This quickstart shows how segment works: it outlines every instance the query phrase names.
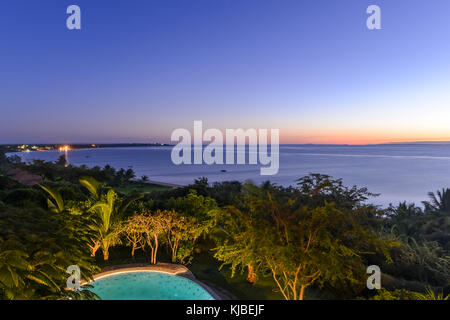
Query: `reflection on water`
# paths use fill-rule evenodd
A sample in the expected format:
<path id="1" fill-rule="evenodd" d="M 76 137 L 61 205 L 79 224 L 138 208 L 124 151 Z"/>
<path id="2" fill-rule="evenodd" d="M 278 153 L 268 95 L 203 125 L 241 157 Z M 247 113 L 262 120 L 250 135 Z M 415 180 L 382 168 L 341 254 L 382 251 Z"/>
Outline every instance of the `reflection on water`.
<path id="1" fill-rule="evenodd" d="M 382 194 L 372 202 L 385 205 L 405 200 L 419 204 L 426 199 L 427 192 L 450 186 L 450 145 L 388 145 L 366 146 L 338 146 L 284 145 L 280 147 L 280 170 L 276 176 L 259 176 L 260 165 L 173 165 L 170 157 L 171 147 L 110 148 L 98 149 L 71 150 L 66 153 L 69 164 L 78 165 L 84 164 L 90 167 L 110 165 L 116 168 L 133 168 L 138 177 L 146 175 L 152 180 L 178 184 L 188 184 L 200 177 L 207 177 L 210 182 L 216 181 L 235 180 L 244 181 L 248 179 L 258 183 L 267 180 L 286 186 L 295 184 L 296 179 L 310 173 L 321 173 L 344 179 L 344 184 L 351 185 L 367 186 L 371 192 Z M 36 158 L 54 162 L 63 153 L 56 151 L 41 151 L 20 154 L 26 162 Z"/>

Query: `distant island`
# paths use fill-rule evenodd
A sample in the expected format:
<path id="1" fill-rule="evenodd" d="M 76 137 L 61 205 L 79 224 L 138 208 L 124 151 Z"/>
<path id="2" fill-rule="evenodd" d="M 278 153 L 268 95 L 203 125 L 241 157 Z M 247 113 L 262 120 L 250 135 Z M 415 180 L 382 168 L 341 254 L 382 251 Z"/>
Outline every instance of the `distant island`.
<path id="1" fill-rule="evenodd" d="M 6 153 L 11 152 L 20 152 L 43 151 L 57 150 L 64 151 L 78 149 L 108 148 L 115 148 L 138 147 L 152 147 L 171 146 L 170 144 L 158 143 L 113 143 L 111 144 L 48 144 L 20 144 L 0 145 L 0 149 Z"/>
<path id="2" fill-rule="evenodd" d="M 413 141 L 409 142 L 392 142 L 388 144 L 419 144 L 428 145 L 426 144 L 433 145 L 450 145 L 450 141 Z"/>

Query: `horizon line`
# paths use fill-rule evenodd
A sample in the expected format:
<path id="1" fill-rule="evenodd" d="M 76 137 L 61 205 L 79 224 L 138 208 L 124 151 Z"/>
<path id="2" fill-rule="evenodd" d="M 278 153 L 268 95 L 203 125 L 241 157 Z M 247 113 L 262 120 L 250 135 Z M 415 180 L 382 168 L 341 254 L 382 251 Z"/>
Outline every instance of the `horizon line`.
<path id="1" fill-rule="evenodd" d="M 416 140 L 411 141 L 393 141 L 389 142 L 369 143 L 307 143 L 309 142 L 301 143 L 279 143 L 279 145 L 312 145 L 321 146 L 319 145 L 328 146 L 359 146 L 382 145 L 392 145 L 423 144 L 432 145 L 430 144 L 439 145 L 450 145 L 450 140 L 428 140 L 424 141 Z M 101 145 L 150 145 L 173 146 L 178 143 L 152 142 L 99 142 L 101 143 L 96 142 L 74 143 L 64 142 L 62 143 L 0 143 L 0 146 L 18 146 L 25 145 L 29 146 L 38 145 L 42 146 L 49 145 L 80 145 L 84 146 Z M 201 145 L 209 145 L 209 143 L 204 143 Z M 240 144 L 233 144 L 236 145 L 242 145 Z M 249 145 L 247 142 L 245 145 Z"/>

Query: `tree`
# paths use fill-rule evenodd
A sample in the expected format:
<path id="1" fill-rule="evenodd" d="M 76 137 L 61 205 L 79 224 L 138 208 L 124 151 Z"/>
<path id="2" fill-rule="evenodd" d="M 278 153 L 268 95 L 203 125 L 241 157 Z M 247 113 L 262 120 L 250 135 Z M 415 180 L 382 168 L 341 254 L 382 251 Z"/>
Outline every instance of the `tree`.
<path id="1" fill-rule="evenodd" d="M 423 201 L 423 203 L 425 207 L 426 212 L 433 213 L 450 213 L 450 189 L 448 188 L 446 189 L 442 189 L 442 191 L 437 191 L 435 195 L 433 192 L 429 192 L 428 195 L 430 199 L 430 201 Z"/>
<path id="2" fill-rule="evenodd" d="M 184 216 L 172 210 L 173 211 L 163 211 L 159 213 L 161 223 L 161 227 L 164 232 L 165 236 L 170 252 L 172 258 L 171 259 L 173 263 L 177 262 L 186 263 L 186 259 L 190 258 L 194 249 L 196 240 L 199 238 L 204 231 L 204 225 L 200 223 L 193 217 Z"/>
<path id="3" fill-rule="evenodd" d="M 9 164 L 8 158 L 3 150 L 0 150 L 0 168 L 2 168 Z"/>
<path id="4" fill-rule="evenodd" d="M 125 177 L 126 181 L 130 181 L 131 179 L 135 178 L 135 174 L 133 170 L 130 168 L 128 169 L 127 169 L 125 173 Z"/>
<path id="5" fill-rule="evenodd" d="M 217 226 L 218 231 L 213 237 L 216 242 L 217 246 L 214 250 L 215 252 L 214 257 L 218 260 L 223 262 L 220 268 L 230 263 L 232 272 L 231 276 L 233 277 L 237 269 L 243 270 L 247 267 L 247 281 L 251 283 L 255 282 L 257 278 L 257 272 L 262 263 L 262 256 L 258 254 L 258 239 L 264 235 L 259 236 L 261 230 L 255 224 L 258 222 L 253 219 L 233 206 L 227 206 L 227 207 L 209 212 L 214 226 Z"/>
<path id="6" fill-rule="evenodd" d="M 97 250 L 101 247 L 103 254 L 104 260 L 109 260 L 109 248 L 121 242 L 120 236 L 121 230 L 121 222 L 120 217 L 133 201 L 137 200 L 142 195 L 139 195 L 123 203 L 114 190 L 110 189 L 105 194 L 101 194 L 100 189 L 100 183 L 94 179 L 89 177 L 84 177 L 80 179 L 80 183 L 89 191 L 92 196 L 94 203 L 89 207 L 88 212 L 95 213 L 95 215 L 92 220 L 91 229 L 95 232 L 96 236 L 91 239 L 92 243 L 90 245 L 91 251 L 91 255 L 95 256 Z"/>
<path id="7" fill-rule="evenodd" d="M 144 216 L 140 215 L 134 215 L 130 218 L 129 218 L 123 227 L 122 232 L 121 232 L 125 237 L 127 239 L 128 245 L 131 245 L 131 254 L 134 259 L 136 249 L 137 250 L 145 248 L 145 242 L 144 238 L 145 226 L 147 222 Z"/>
<path id="8" fill-rule="evenodd" d="M 265 232 L 268 236 L 263 239 L 267 243 L 261 247 L 268 267 L 271 271 L 274 279 L 286 299 L 303 300 L 306 288 L 316 283 L 320 286 L 327 284 L 332 285 L 346 283 L 353 285 L 361 283 L 364 278 L 365 268 L 363 256 L 381 250 L 389 260 L 388 248 L 395 244 L 385 242 L 363 228 L 349 212 L 345 212 L 338 209 L 332 204 L 326 204 L 325 206 L 312 209 L 305 207 L 296 212 L 296 222 L 286 223 L 286 230 L 271 228 Z"/>
<path id="9" fill-rule="evenodd" d="M 296 193 L 297 197 L 297 201 L 303 205 L 308 205 L 312 207 L 325 204 L 325 202 L 334 203 L 337 208 L 346 209 L 352 209 L 362 204 L 366 200 L 371 197 L 377 196 L 379 195 L 369 192 L 367 188 L 359 188 L 356 186 L 348 187 L 343 184 L 342 179 L 333 179 L 330 175 L 315 174 L 311 174 L 297 180 L 298 189 L 299 193 Z"/>
<path id="10" fill-rule="evenodd" d="M 154 215 L 148 213 L 144 214 L 144 221 L 148 221 L 144 225 L 145 227 L 144 232 L 146 243 L 151 249 L 151 263 L 156 265 L 157 261 L 157 255 L 159 244 L 159 236 L 163 233 L 164 229 L 164 222 L 162 218 L 162 212 L 158 210 Z"/>
<path id="11" fill-rule="evenodd" d="M 98 215 L 91 226 L 96 233 L 97 237 L 93 239 L 93 244 L 90 246 L 92 250 L 92 256 L 95 256 L 96 251 L 100 248 L 102 249 L 104 260 L 109 260 L 109 248 L 114 245 L 120 243 L 120 228 L 119 230 L 120 223 L 115 214 L 115 207 L 114 205 L 118 195 L 111 189 L 107 193 L 105 197 L 94 204 L 89 210 L 89 212 L 94 212 Z"/>
<path id="12" fill-rule="evenodd" d="M 285 299 L 303 299 L 306 288 L 314 284 L 321 286 L 325 284 L 332 285 L 344 283 L 353 284 L 362 282 L 365 272 L 364 255 L 380 252 L 390 259 L 388 249 L 397 243 L 384 241 L 362 225 L 360 219 L 350 207 L 358 207 L 356 203 L 338 208 L 334 203 L 330 203 L 325 200 L 315 201 L 315 206 L 307 205 L 299 205 L 297 201 L 283 195 L 283 190 L 270 185 L 259 187 L 249 184 L 245 184 L 245 211 L 228 206 L 228 214 L 219 213 L 220 217 L 218 226 L 222 227 L 229 237 L 218 243 L 215 256 L 225 264 L 230 264 L 232 269 L 248 267 L 249 271 L 258 270 L 270 272 Z M 339 198 L 340 194 L 332 194 L 335 199 Z M 293 190 L 286 190 L 287 194 L 291 194 Z"/>
<path id="13" fill-rule="evenodd" d="M 185 197 L 171 198 L 168 202 L 167 207 L 186 216 L 194 217 L 200 220 L 205 220 L 209 219 L 209 212 L 218 208 L 215 200 L 209 197 L 206 197 L 198 194 L 197 190 L 190 190 L 189 194 Z"/>
<path id="14" fill-rule="evenodd" d="M 65 167 L 67 164 L 67 159 L 65 155 L 66 154 L 62 154 L 62 156 L 61 154 L 56 162 L 56 166 L 57 165 Z"/>
<path id="15" fill-rule="evenodd" d="M 425 238 L 430 241 L 437 241 L 445 247 L 450 248 L 450 189 L 446 188 L 436 192 L 437 196 L 432 192 L 429 192 L 430 201 L 423 201 L 427 215 L 422 227 L 423 233 Z"/>
<path id="16" fill-rule="evenodd" d="M 150 264 L 157 264 L 157 255 L 159 244 L 159 237 L 163 231 L 163 225 L 161 217 L 161 212 L 157 210 L 156 214 L 152 214 L 149 212 L 144 212 L 141 214 L 136 214 L 128 220 L 124 228 L 124 233 L 129 243 L 132 247 L 132 256 L 134 257 L 135 250 L 140 249 L 144 249 L 147 245 L 150 249 Z"/>
<path id="17" fill-rule="evenodd" d="M 386 219 L 384 219 L 384 225 L 389 229 L 387 231 L 400 237 L 407 237 L 405 238 L 413 237 L 418 238 L 422 236 L 422 232 L 421 228 L 423 224 L 424 216 L 422 209 L 414 204 L 407 204 L 406 202 L 402 202 L 395 207 L 390 205 L 388 214 Z"/>

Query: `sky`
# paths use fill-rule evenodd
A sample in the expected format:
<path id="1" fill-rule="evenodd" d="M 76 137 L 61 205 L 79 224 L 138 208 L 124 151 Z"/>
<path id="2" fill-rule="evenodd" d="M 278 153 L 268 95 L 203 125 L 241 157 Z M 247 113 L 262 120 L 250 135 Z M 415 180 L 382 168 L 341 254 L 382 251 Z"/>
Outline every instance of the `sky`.
<path id="1" fill-rule="evenodd" d="M 204 128 L 280 129 L 280 143 L 335 143 L 358 144 L 409 141 L 450 140 L 450 0 L 345 0 L 69 0 L 1 0 L 0 5 L 0 143 L 72 143 L 169 142 L 172 131 L 177 128 L 192 130 L 194 120 L 202 120 Z M 367 7 L 373 3 L 381 8 L 381 30 L 370 30 L 366 27 Z M 68 30 L 66 8 L 73 3 L 81 8 L 81 30 Z"/>

